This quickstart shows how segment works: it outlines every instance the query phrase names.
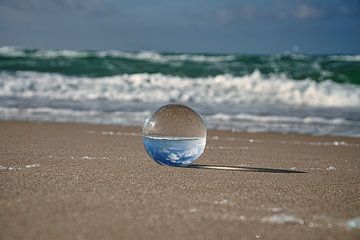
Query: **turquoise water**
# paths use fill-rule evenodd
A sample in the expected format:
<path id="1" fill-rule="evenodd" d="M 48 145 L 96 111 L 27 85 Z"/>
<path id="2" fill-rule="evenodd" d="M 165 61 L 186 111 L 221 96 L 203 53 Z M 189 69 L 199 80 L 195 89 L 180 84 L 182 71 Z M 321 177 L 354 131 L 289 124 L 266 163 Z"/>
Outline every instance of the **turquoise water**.
<path id="1" fill-rule="evenodd" d="M 341 83 L 347 83 L 360 84 L 360 55 L 317 55 L 295 54 L 261 55 L 227 54 L 197 54 L 175 53 L 139 52 L 104 51 L 80 51 L 25 49 L 10 47 L 1 47 L 0 52 L 0 71 L 14 72 L 19 71 L 49 72 L 72 76 L 103 77 L 124 74 L 147 73 L 159 73 L 167 75 L 196 78 L 229 74 L 233 76 L 242 76 L 250 74 L 257 70 L 266 75 L 281 73 L 292 79 L 301 80 L 308 78 L 318 82 L 329 80 Z"/>
<path id="2" fill-rule="evenodd" d="M 141 126 L 150 113 L 159 106 L 174 102 L 185 103 L 200 112 L 204 118 L 208 128 L 226 129 L 236 131 L 263 132 L 289 132 L 324 135 L 360 136 L 360 55 L 325 55 L 285 54 L 263 55 L 189 53 L 129 52 L 111 50 L 105 51 L 84 51 L 28 49 L 13 47 L 0 47 L 0 120 L 9 119 L 39 121 L 75 122 L 132 125 Z"/>
<path id="3" fill-rule="evenodd" d="M 206 141 L 206 137 L 198 138 L 185 138 L 163 137 L 155 137 L 143 136 L 143 143 L 146 150 L 149 155 L 153 160 L 159 164 L 163 165 L 174 166 L 184 166 L 188 165 L 194 161 L 198 159 L 205 149 Z"/>

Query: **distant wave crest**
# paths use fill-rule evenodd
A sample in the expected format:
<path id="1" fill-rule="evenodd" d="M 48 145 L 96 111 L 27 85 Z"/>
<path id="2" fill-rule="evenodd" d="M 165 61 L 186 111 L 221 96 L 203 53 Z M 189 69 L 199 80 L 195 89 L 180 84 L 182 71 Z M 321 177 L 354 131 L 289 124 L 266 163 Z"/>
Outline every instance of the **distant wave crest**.
<path id="1" fill-rule="evenodd" d="M 328 57 L 330 58 L 328 59 L 335 61 L 341 61 L 356 62 L 360 62 L 360 55 L 333 55 Z"/>
<path id="2" fill-rule="evenodd" d="M 164 54 L 153 51 L 148 51 L 130 52 L 114 50 L 98 51 L 87 51 L 65 50 L 37 50 L 25 49 L 17 47 L 9 46 L 0 47 L 0 56 L 15 57 L 23 57 L 46 58 L 50 59 L 62 57 L 67 58 L 74 58 L 97 57 L 101 58 L 108 57 L 116 57 L 157 62 L 163 63 L 171 61 L 182 61 L 205 62 L 214 62 L 229 61 L 234 60 L 236 56 L 231 54 L 223 55 L 180 54 Z"/>

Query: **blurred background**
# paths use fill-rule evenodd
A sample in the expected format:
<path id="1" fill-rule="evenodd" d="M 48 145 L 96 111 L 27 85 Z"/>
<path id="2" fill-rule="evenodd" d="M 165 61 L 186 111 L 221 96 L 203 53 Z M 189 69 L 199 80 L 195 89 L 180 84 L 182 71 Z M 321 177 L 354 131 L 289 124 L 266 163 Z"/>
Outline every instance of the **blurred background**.
<path id="1" fill-rule="evenodd" d="M 208 127 L 236 131 L 267 132 L 291 132 L 324 135 L 360 136 L 360 0 L 313 0 L 297 1 L 273 0 L 259 1 L 253 0 L 235 1 L 159 1 L 73 0 L 46 1 L 42 0 L 0 0 L 0 120 L 15 120 L 77 122 L 141 126 L 148 115 L 158 107 L 169 102 L 185 103 L 199 111 L 204 117 Z"/>

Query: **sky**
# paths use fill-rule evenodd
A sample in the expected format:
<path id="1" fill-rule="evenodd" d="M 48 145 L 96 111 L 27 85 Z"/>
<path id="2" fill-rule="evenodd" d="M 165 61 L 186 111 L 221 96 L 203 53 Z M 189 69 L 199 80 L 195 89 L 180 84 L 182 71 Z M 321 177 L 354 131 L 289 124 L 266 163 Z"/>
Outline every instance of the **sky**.
<path id="1" fill-rule="evenodd" d="M 19 46 L 29 48 L 54 49 L 91 49 L 98 50 L 113 49 L 127 51 L 134 51 L 145 50 L 179 52 L 242 53 L 268 54 L 290 52 L 295 52 L 321 54 L 333 53 L 360 54 L 360 0 L 220 0 L 67 0 L 0 0 L 0 46 Z"/>

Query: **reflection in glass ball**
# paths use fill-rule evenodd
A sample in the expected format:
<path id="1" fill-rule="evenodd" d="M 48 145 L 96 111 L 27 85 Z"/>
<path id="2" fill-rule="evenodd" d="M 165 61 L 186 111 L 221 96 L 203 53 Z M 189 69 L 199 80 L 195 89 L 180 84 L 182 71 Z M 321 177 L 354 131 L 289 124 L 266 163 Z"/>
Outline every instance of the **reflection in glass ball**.
<path id="1" fill-rule="evenodd" d="M 185 166 L 198 159 L 205 149 L 206 141 L 206 129 L 203 121 L 200 115 L 188 106 L 177 104 L 169 104 L 160 108 L 147 119 L 143 127 L 142 133 L 144 146 L 147 152 L 153 160 L 162 165 L 177 166 Z"/>

